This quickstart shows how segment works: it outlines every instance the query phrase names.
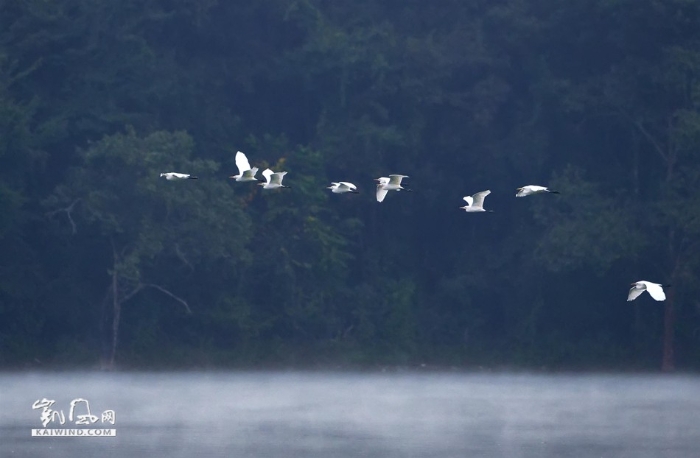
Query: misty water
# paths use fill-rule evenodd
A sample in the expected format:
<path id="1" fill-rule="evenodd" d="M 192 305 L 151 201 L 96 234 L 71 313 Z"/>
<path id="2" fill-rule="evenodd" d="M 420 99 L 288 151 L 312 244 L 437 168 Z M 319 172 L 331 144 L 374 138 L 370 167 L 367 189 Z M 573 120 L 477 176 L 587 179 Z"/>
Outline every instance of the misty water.
<path id="1" fill-rule="evenodd" d="M 40 373 L 0 373 L 0 457 L 139 457 L 410 457 L 650 457 L 700 457 L 700 378 L 694 376 L 634 375 L 542 375 L 396 372 L 392 373 L 287 372 L 94 373 L 90 372 Z M 31 429 L 42 428 L 39 409 L 31 409 L 34 402 L 43 399 L 54 400 L 53 410 L 63 410 L 66 424 L 49 423 L 47 428 L 67 428 L 71 399 L 88 399 L 91 413 L 99 417 L 104 410 L 115 411 L 115 425 L 96 423 L 92 427 L 116 429 L 116 437 L 31 437 Z"/>

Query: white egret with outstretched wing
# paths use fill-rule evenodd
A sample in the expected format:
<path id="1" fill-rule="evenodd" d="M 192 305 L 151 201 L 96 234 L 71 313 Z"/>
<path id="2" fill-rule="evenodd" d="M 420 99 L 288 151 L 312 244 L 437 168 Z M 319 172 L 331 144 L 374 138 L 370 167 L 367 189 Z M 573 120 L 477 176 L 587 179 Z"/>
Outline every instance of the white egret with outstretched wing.
<path id="1" fill-rule="evenodd" d="M 465 206 L 459 208 L 463 209 L 467 212 L 492 212 L 492 210 L 486 210 L 483 208 L 484 202 L 485 197 L 491 193 L 490 189 L 476 193 L 471 196 L 466 196 L 462 199 L 468 204 Z"/>
<path id="2" fill-rule="evenodd" d="M 261 173 L 266 178 L 266 182 L 258 184 L 264 188 L 262 189 L 291 188 L 282 184 L 282 180 L 287 173 L 286 171 L 280 172 L 274 172 L 268 168 Z"/>
<path id="3" fill-rule="evenodd" d="M 256 167 L 251 168 L 248 160 L 245 154 L 240 151 L 236 153 L 235 159 L 236 165 L 239 170 L 239 174 L 228 177 L 234 180 L 239 182 L 254 181 L 259 181 L 255 176 L 259 169 Z"/>
<path id="4" fill-rule="evenodd" d="M 408 176 L 395 174 L 393 174 L 388 177 L 381 177 L 374 180 L 378 182 L 377 187 L 376 197 L 378 202 L 382 202 L 386 196 L 388 191 L 402 191 L 400 190 L 411 191 L 401 185 L 403 178 L 408 178 Z"/>
<path id="5" fill-rule="evenodd" d="M 547 187 L 534 185 L 529 185 L 518 188 L 517 189 L 516 197 L 523 197 L 535 194 L 544 193 L 548 193 L 559 194 L 559 191 L 549 190 Z"/>
<path id="6" fill-rule="evenodd" d="M 170 181 L 174 180 L 193 179 L 198 179 L 198 177 L 194 176 L 194 175 L 181 173 L 171 172 L 165 172 L 160 174 L 160 177 L 165 177 L 167 181 L 168 180 Z"/>
<path id="7" fill-rule="evenodd" d="M 330 186 L 326 187 L 334 193 L 360 193 L 357 191 L 357 187 L 353 184 L 349 182 L 332 182 Z"/>
<path id="8" fill-rule="evenodd" d="M 664 301 L 666 298 L 663 288 L 661 284 L 654 283 L 646 281 L 639 281 L 632 283 L 632 287 L 629 291 L 627 301 L 631 301 L 636 299 L 639 296 L 646 290 L 654 300 L 659 301 Z M 668 287 L 669 285 L 665 285 Z"/>

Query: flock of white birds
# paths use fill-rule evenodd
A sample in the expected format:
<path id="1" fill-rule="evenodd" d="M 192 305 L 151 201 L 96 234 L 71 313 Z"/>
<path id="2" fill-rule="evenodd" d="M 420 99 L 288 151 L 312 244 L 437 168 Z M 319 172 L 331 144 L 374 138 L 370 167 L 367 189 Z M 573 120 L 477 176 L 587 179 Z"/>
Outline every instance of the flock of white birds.
<path id="1" fill-rule="evenodd" d="M 256 182 L 265 189 L 291 188 L 281 183 L 287 171 L 275 172 L 268 168 L 262 172 L 265 182 L 255 177 L 259 169 L 251 166 L 245 154 L 238 150 L 235 157 L 236 166 L 239 170 L 239 174 L 228 177 L 238 182 Z M 380 177 L 376 179 L 376 200 L 382 203 L 389 191 L 409 191 L 411 190 L 402 186 L 402 180 L 409 176 L 397 174 L 392 174 L 387 177 Z M 646 290 L 655 301 L 662 301 L 666 299 L 662 284 L 645 281 L 632 282 L 632 287 L 629 291 L 627 301 L 633 301 Z M 484 208 L 484 200 L 492 191 L 486 190 L 462 198 L 467 204 L 460 208 L 469 213 L 476 212 L 493 212 Z M 559 194 L 559 191 L 549 190 L 546 186 L 528 185 L 517 189 L 516 197 L 524 197 L 536 194 L 545 193 Z M 358 193 L 357 187 L 353 183 L 340 181 L 342 182 L 333 182 L 327 188 L 333 193 L 339 194 L 346 193 Z M 166 172 L 159 175 L 167 180 L 178 180 L 197 179 L 198 177 L 190 174 L 171 172 Z"/>

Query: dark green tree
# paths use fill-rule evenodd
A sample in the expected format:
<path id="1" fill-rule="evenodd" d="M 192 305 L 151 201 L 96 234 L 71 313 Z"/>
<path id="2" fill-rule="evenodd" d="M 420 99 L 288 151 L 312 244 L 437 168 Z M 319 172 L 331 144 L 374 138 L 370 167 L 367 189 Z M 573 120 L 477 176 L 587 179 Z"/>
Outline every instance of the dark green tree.
<path id="1" fill-rule="evenodd" d="M 109 308 L 111 344 L 107 365 L 113 366 L 116 354 L 122 305 L 147 288 L 152 288 L 165 294 L 181 305 L 186 312 L 192 313 L 182 279 L 183 274 L 189 270 L 195 270 L 202 264 L 220 259 L 225 260 L 220 268 L 234 268 L 248 257 L 246 246 L 250 235 L 250 221 L 230 186 L 216 175 L 218 168 L 215 163 L 191 158 L 194 142 L 186 133 L 156 132 L 142 138 L 131 129 L 126 133 L 106 137 L 82 152 L 84 163 L 72 172 L 66 184 L 61 186 L 47 203 L 57 217 L 60 212 L 70 225 L 72 237 L 81 237 L 94 249 L 105 252 L 110 262 L 102 267 L 109 278 L 104 306 Z M 168 181 L 159 177 L 160 172 L 179 171 L 199 176 L 200 180 Z"/>

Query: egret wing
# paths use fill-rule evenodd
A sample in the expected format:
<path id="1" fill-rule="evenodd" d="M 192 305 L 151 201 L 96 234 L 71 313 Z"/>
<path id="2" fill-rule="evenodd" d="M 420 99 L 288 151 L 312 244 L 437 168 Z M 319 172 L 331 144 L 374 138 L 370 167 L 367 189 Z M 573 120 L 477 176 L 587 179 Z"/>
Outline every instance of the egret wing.
<path id="1" fill-rule="evenodd" d="M 644 292 L 644 289 L 639 289 L 635 287 L 632 287 L 629 292 L 628 295 L 627 301 L 631 301 L 634 300 L 640 295 Z"/>
<path id="2" fill-rule="evenodd" d="M 380 185 L 384 186 L 388 184 L 389 184 L 390 179 L 387 177 L 381 177 L 377 179 L 377 180 L 379 184 Z"/>
<path id="3" fill-rule="evenodd" d="M 339 182 L 339 187 L 342 189 L 346 189 L 352 191 L 356 190 L 356 186 L 354 184 L 347 182 Z"/>
<path id="4" fill-rule="evenodd" d="M 647 290 L 653 299 L 657 301 L 662 301 L 666 300 L 666 297 L 662 287 L 660 284 L 651 283 L 647 283 Z"/>
<path id="5" fill-rule="evenodd" d="M 271 177 L 274 173 L 270 168 L 266 169 L 262 172 L 263 177 L 265 177 L 267 184 L 270 184 Z"/>
<path id="6" fill-rule="evenodd" d="M 407 178 L 408 176 L 401 175 L 395 174 L 389 175 L 390 180 L 389 184 L 397 186 L 400 186 L 401 182 L 403 178 Z"/>
<path id="7" fill-rule="evenodd" d="M 491 193 L 490 189 L 485 191 L 483 191 L 476 193 L 472 196 L 473 198 L 473 205 L 476 207 L 484 208 L 483 207 L 485 197 Z"/>
<path id="8" fill-rule="evenodd" d="M 381 184 L 380 183 L 377 187 L 376 198 L 378 202 L 382 202 L 386 196 L 388 192 L 388 190 L 384 188 L 385 187 Z"/>
<path id="9" fill-rule="evenodd" d="M 547 190 L 547 188 L 543 186 L 535 185 L 528 185 L 522 188 L 526 195 L 539 193 L 548 191 Z"/>
<path id="10" fill-rule="evenodd" d="M 466 196 L 462 198 L 467 204 L 467 206 L 471 207 L 473 203 L 474 200 L 472 196 Z"/>
<path id="11" fill-rule="evenodd" d="M 241 174 L 241 178 L 245 179 L 246 180 L 251 180 L 255 179 L 255 175 L 257 172 L 258 168 L 251 168 L 253 169 L 243 171 Z"/>
<path id="12" fill-rule="evenodd" d="M 240 174 L 243 175 L 244 172 L 251 169 L 251 167 L 247 158 L 245 154 L 240 151 L 239 150 L 236 154 L 235 159 L 236 164 Z"/>
<path id="13" fill-rule="evenodd" d="M 271 181 L 272 183 L 277 184 L 281 186 L 283 178 L 287 173 L 286 171 L 282 172 L 277 172 L 272 174 Z"/>

